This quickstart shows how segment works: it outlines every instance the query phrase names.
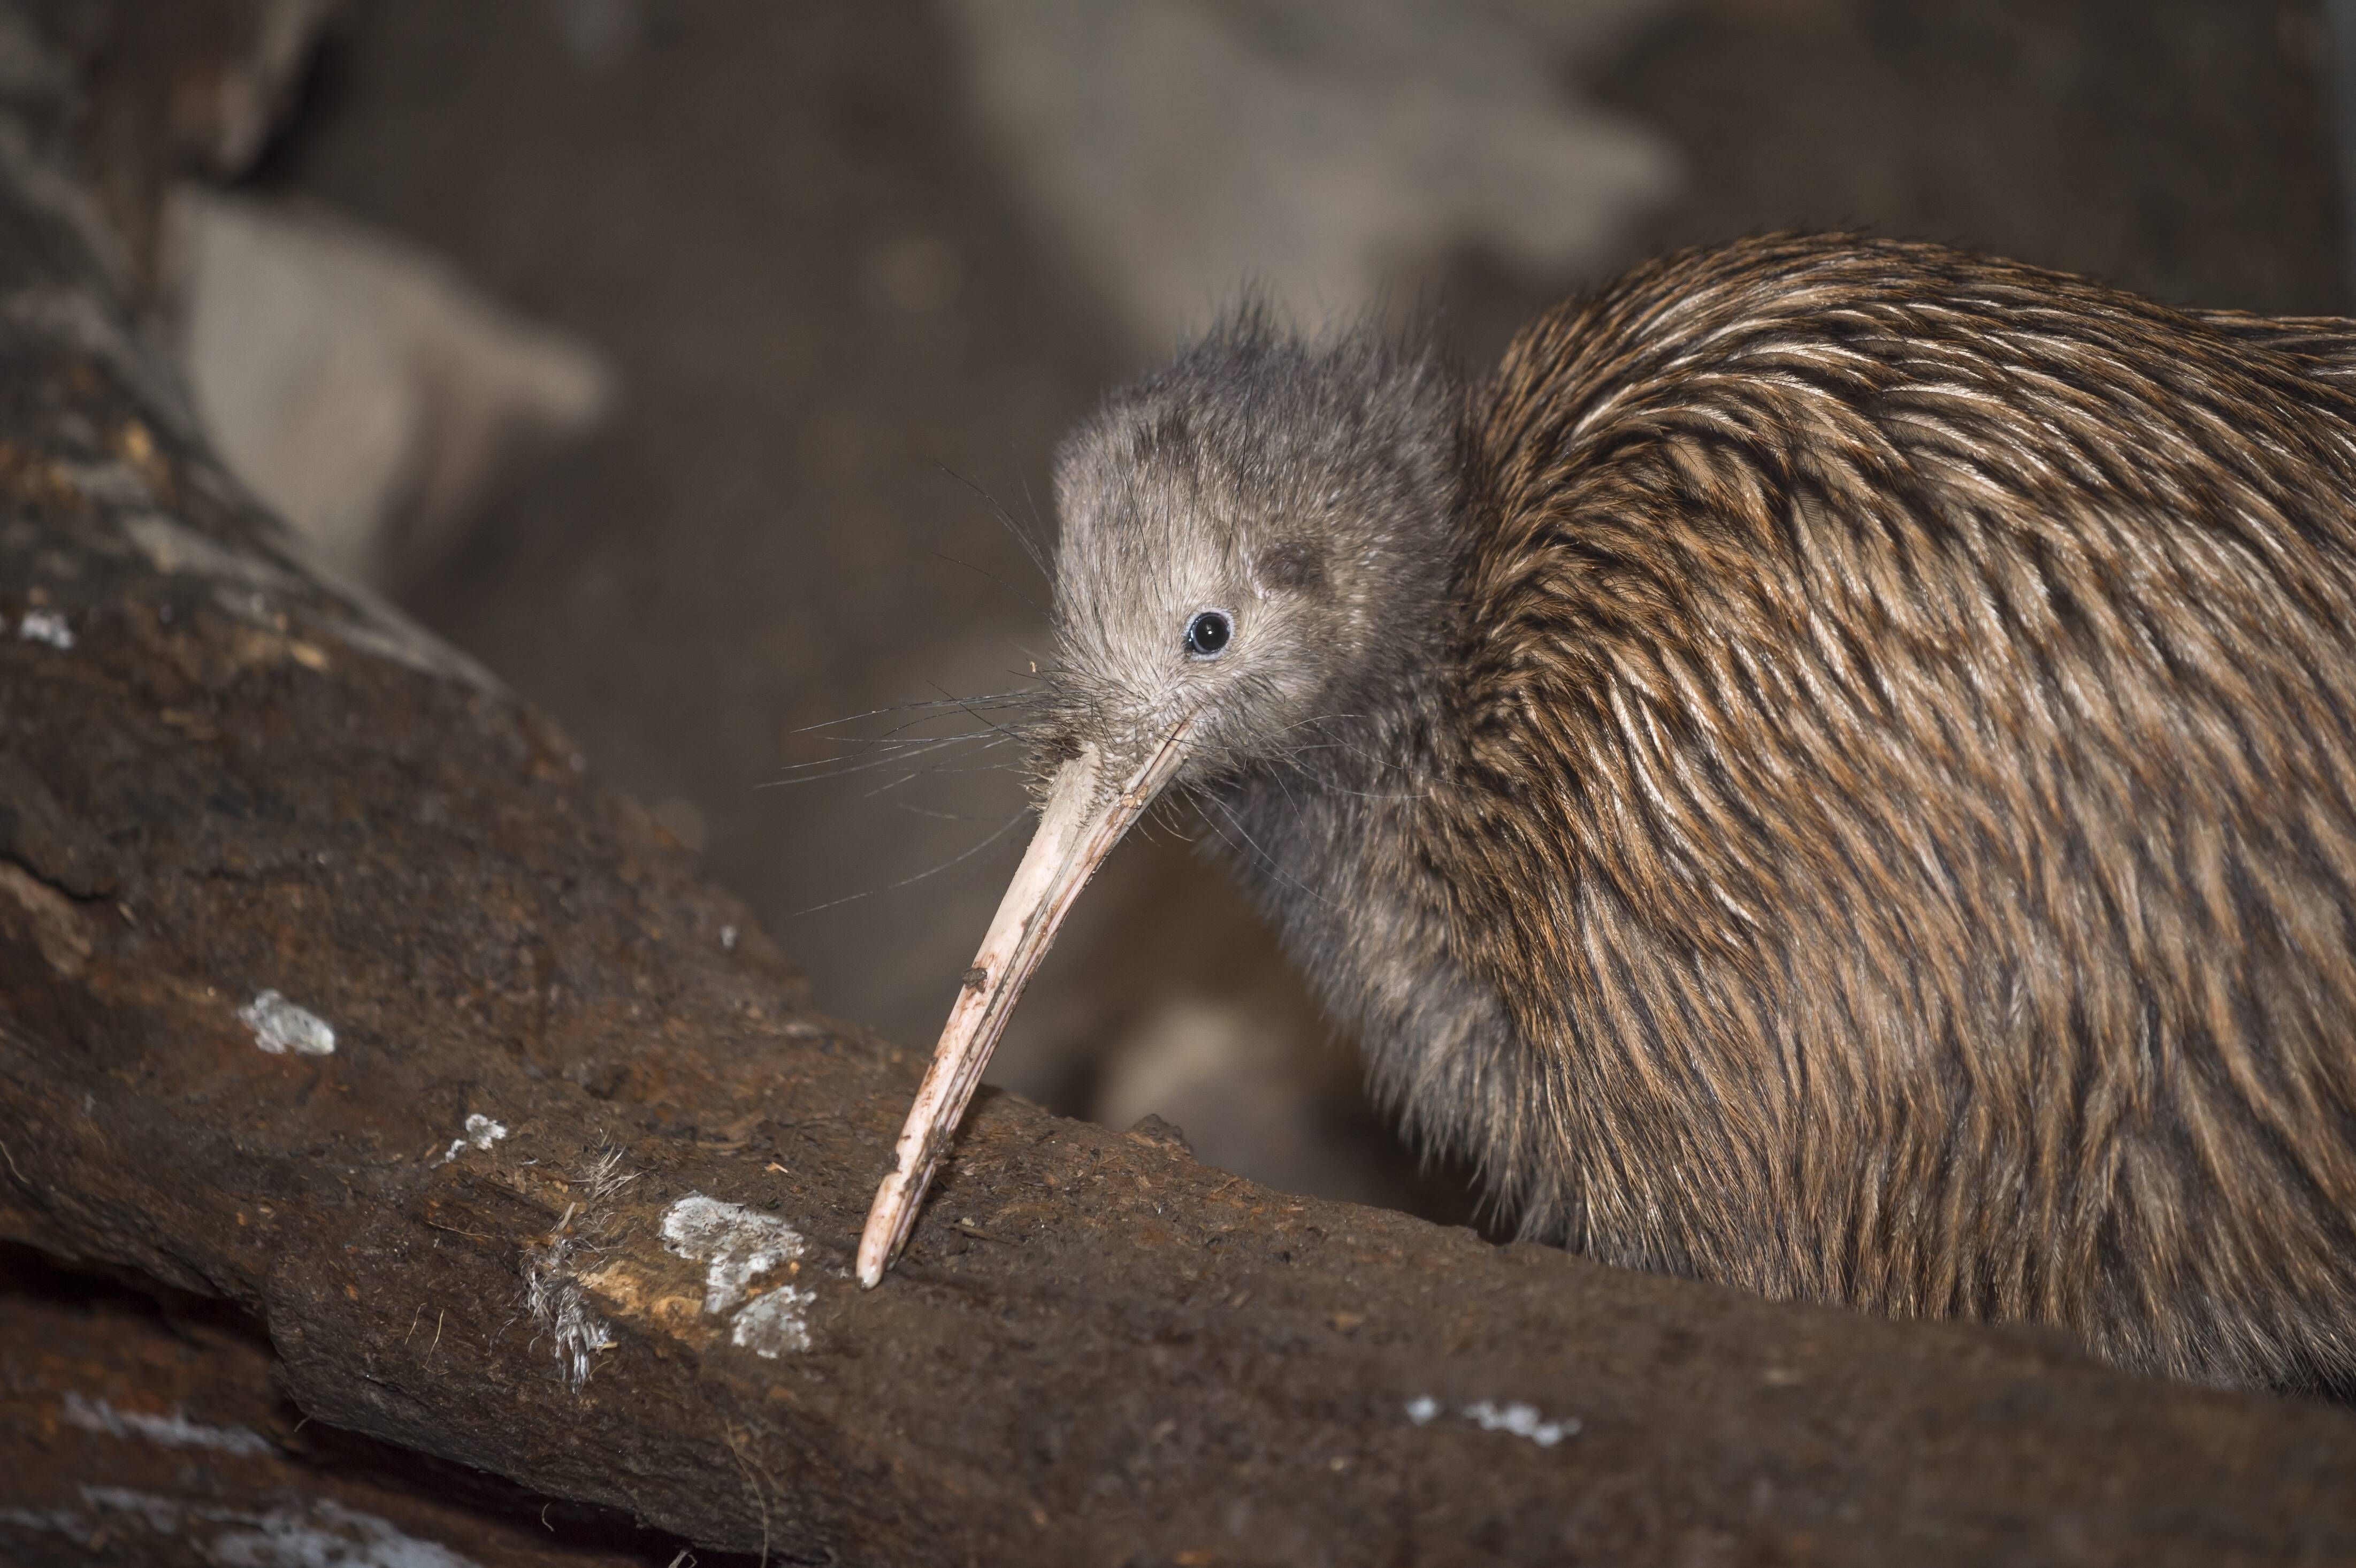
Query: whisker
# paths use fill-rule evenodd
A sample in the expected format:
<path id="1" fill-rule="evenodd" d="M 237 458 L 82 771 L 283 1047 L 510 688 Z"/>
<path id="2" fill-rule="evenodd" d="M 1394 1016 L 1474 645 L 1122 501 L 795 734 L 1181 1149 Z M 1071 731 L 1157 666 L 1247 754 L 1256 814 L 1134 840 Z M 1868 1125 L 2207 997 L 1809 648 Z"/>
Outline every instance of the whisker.
<path id="1" fill-rule="evenodd" d="M 1018 479 L 1022 489 L 1026 509 L 1032 520 L 1034 532 L 1027 536 L 1035 540 L 1044 539 L 1047 530 L 1035 499 L 1030 489 L 1027 478 Z M 1052 582 L 1054 575 L 1042 558 L 1041 563 L 1042 569 Z"/>
<path id="2" fill-rule="evenodd" d="M 826 766 L 880 751 L 902 751 L 948 744 L 961 739 L 977 739 L 998 733 L 994 728 L 985 727 L 948 736 L 843 737 L 842 744 L 855 746 L 859 749 L 841 751 L 830 757 L 781 765 L 782 770 L 791 771 Z"/>
<path id="3" fill-rule="evenodd" d="M 959 770 L 945 768 L 915 769 L 900 778 L 865 792 L 864 798 L 871 799 L 887 793 L 918 779 Z M 989 750 L 1005 743 L 1012 736 L 1003 736 L 981 742 L 977 749 Z M 987 769 L 965 769 L 964 771 L 982 771 Z"/>
<path id="4" fill-rule="evenodd" d="M 1276 759 L 1284 763 L 1309 782 L 1328 792 L 1361 800 L 1403 801 L 1413 801 L 1423 798 L 1419 792 L 1381 792 L 1351 789 L 1330 779 L 1312 774 L 1298 761 L 1296 754 L 1301 751 L 1331 747 L 1302 746 L 1291 748 L 1276 756 Z"/>
<path id="5" fill-rule="evenodd" d="M 1020 690 L 960 698 L 949 696 L 939 699 L 916 700 L 877 708 L 785 731 L 786 736 L 814 733 L 867 718 L 920 708 L 938 708 L 969 704 L 980 706 L 1018 705 L 1032 695 Z"/>
<path id="6" fill-rule="evenodd" d="M 946 693 L 941 699 L 912 702 L 795 729 L 788 736 L 825 731 L 876 714 L 926 710 L 875 736 L 832 736 L 851 748 L 829 757 L 784 765 L 781 771 L 789 777 L 766 781 L 756 789 L 811 781 L 885 766 L 961 742 L 993 736 L 1003 738 L 1014 733 L 988 715 L 991 710 L 1020 710 L 1030 705 L 1029 693 L 1009 692 L 966 698 Z M 983 729 L 948 736 L 902 736 L 902 732 L 943 716 L 953 710 L 983 725 Z"/>
<path id="7" fill-rule="evenodd" d="M 919 806 L 905 801 L 889 802 L 894 810 L 944 822 L 986 822 L 988 818 L 964 813 L 945 811 Z"/>
<path id="8" fill-rule="evenodd" d="M 1253 840 L 1233 811 L 1215 796 L 1205 793 L 1198 798 L 1220 811 L 1251 848 L 1264 869 L 1274 877 L 1318 902 L 1332 907 L 1331 902 L 1314 889 L 1288 875 L 1274 858 Z M 1235 841 L 1227 840 L 1232 847 Z"/>
<path id="9" fill-rule="evenodd" d="M 794 911 L 781 918 L 788 920 L 904 887 L 947 871 L 980 854 L 995 843 L 1031 813 L 1027 806 L 975 845 L 945 862 L 901 880 Z"/>
<path id="10" fill-rule="evenodd" d="M 982 500 L 1022 547 L 1033 564 L 1052 585 L 1054 574 L 1041 546 L 1016 521 L 1009 511 L 985 489 L 958 471 L 937 460 L 936 467 L 965 486 Z"/>
<path id="11" fill-rule="evenodd" d="M 971 734 L 939 739 L 904 743 L 907 749 L 842 765 L 826 772 L 801 772 L 799 776 L 766 780 L 753 787 L 756 789 L 769 789 L 816 782 L 899 765 L 914 755 L 926 755 L 956 746 L 979 742 L 986 746 L 1000 744 L 1002 738 L 985 738 L 985 734 Z M 825 762 L 792 766 L 787 770 L 829 766 Z"/>
<path id="12" fill-rule="evenodd" d="M 927 550 L 928 553 L 943 561 L 964 568 L 986 578 L 1001 588 L 1019 598 L 1035 613 L 1044 616 L 1047 613 L 1024 593 L 986 569 L 937 550 Z"/>
<path id="13" fill-rule="evenodd" d="M 972 717 L 982 723 L 991 729 L 1009 738 L 1016 738 L 1015 733 L 1005 726 L 985 717 L 980 712 L 975 712 L 961 700 L 948 696 L 948 700 Z M 936 685 L 936 690 L 942 690 Z"/>

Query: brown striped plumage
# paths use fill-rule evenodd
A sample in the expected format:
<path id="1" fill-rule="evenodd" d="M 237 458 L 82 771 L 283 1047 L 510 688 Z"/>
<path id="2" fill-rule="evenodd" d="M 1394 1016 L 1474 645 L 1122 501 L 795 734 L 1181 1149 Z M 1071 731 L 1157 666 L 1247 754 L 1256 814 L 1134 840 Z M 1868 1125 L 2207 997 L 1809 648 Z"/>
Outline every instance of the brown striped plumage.
<path id="1" fill-rule="evenodd" d="M 1411 1128 L 1472 1155 L 1523 1229 L 1616 1262 L 1890 1312 L 2061 1324 L 2118 1360 L 2190 1378 L 2311 1385 L 2356 1376 L 2356 325 L 2176 312 L 2073 278 L 1922 245 L 1779 237 L 1668 258 L 1536 322 L 1484 387 L 1462 392 L 1421 358 L 1355 340 L 1305 347 L 1247 317 L 1108 402 L 1060 457 L 1059 668 L 1040 722 L 1049 765 L 1087 753 L 1118 779 L 1167 736 L 1187 737 L 1179 773 Z M 1205 605 L 1232 617 L 1232 647 L 1190 657 L 1182 628 Z"/>
<path id="2" fill-rule="evenodd" d="M 2066 1324 L 2116 1358 L 2194 1376 L 2300 1381 L 2356 1370 L 2356 408 L 2334 382 L 2356 342 L 2348 325 L 2186 317 L 2072 279 L 1922 248 L 1776 241 L 1665 263 L 1524 334 L 1477 409 L 1472 446 L 1480 532 L 1462 586 L 1467 641 L 1449 691 L 1456 750 L 1430 804 L 1451 929 L 1527 1040 L 1518 1114 L 1495 1104 L 1462 1128 L 1541 1228 L 1622 1260 L 1907 1315 L 1962 1315 Z"/>

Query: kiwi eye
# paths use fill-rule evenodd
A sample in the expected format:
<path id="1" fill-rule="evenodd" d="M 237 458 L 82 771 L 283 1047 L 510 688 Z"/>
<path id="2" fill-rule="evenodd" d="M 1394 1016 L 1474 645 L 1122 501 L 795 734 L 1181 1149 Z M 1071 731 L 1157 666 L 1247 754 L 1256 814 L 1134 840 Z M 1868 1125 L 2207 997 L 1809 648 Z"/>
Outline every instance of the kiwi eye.
<path id="1" fill-rule="evenodd" d="M 1184 640 L 1187 651 L 1192 657 L 1207 660 L 1217 657 L 1228 647 L 1234 634 L 1230 615 L 1221 610 L 1204 610 L 1195 614 L 1187 624 Z"/>

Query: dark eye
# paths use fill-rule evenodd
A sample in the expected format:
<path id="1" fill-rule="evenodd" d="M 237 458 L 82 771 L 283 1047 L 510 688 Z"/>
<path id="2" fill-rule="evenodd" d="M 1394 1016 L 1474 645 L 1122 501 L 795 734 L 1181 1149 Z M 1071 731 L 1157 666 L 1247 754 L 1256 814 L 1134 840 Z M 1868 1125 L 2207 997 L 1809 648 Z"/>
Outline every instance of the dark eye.
<path id="1" fill-rule="evenodd" d="M 1194 615 L 1187 625 L 1185 635 L 1185 646 L 1190 655 L 1201 659 L 1215 658 L 1225 650 L 1232 639 L 1233 628 L 1231 618 L 1226 611 L 1204 610 Z"/>

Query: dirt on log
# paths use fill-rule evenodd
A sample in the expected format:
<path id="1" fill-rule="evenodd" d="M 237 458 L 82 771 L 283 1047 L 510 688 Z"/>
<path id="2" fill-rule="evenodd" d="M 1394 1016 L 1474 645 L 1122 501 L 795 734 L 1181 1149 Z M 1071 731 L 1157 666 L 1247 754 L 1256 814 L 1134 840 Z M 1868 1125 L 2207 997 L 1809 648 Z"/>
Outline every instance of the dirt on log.
<path id="1" fill-rule="evenodd" d="M 1384 1212 L 1287 1197 L 1197 1165 L 1173 1137 L 1076 1125 L 1003 1095 L 982 1101 L 899 1267 L 872 1294 L 848 1278 L 855 1236 L 921 1062 L 854 1027 L 815 1015 L 772 942 L 527 703 L 388 611 L 318 580 L 203 451 L 120 308 L 88 202 L 14 143 L 0 156 L 0 1238 L 217 1302 L 267 1337 L 278 1386 L 311 1421 L 769 1561 L 841 1563 L 2300 1563 L 2356 1560 L 2356 1415 L 2322 1404 L 2167 1386 L 2104 1369 L 2052 1338 L 1954 1326 L 1893 1325 L 1608 1269 Z M 81 1388 L 82 1404 L 202 1422 L 160 1371 L 141 1398 Z M 25 1468 L 0 1477 L 0 1520 L 84 1506 L 27 1500 Z M 254 1464 L 295 1455 L 293 1434 L 257 1421 Z"/>

